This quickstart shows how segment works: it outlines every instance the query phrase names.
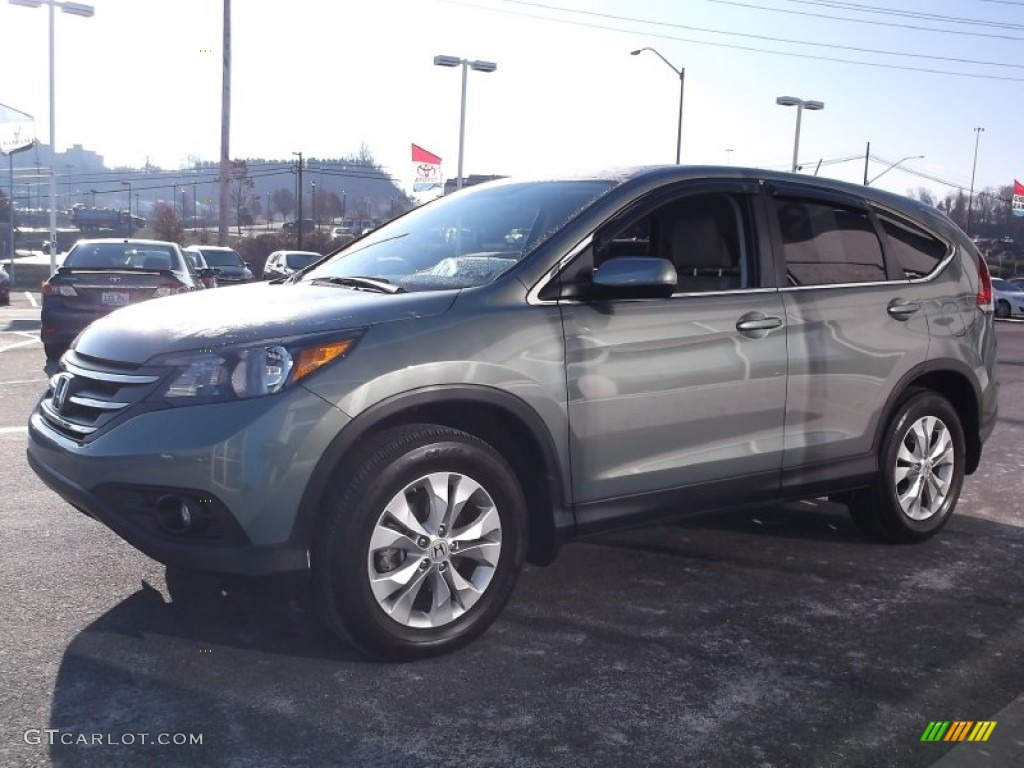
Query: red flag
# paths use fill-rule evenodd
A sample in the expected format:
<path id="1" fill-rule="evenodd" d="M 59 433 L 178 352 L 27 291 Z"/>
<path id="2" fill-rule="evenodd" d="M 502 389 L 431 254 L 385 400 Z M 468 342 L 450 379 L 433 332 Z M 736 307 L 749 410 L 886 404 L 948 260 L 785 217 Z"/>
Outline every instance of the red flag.
<path id="1" fill-rule="evenodd" d="M 417 162 L 438 165 L 442 162 L 440 157 L 422 148 L 415 144 L 412 144 L 412 161 Z"/>
<path id="2" fill-rule="evenodd" d="M 1014 195 L 1024 196 L 1024 184 L 1022 184 L 1018 181 L 1014 179 Z"/>

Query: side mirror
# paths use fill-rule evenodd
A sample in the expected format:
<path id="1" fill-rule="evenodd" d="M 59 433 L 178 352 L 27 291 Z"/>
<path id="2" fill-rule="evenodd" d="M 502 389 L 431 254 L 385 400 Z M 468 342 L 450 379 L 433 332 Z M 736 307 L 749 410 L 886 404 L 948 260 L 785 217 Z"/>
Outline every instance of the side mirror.
<path id="1" fill-rule="evenodd" d="M 592 281 L 596 298 L 663 298 L 673 295 L 677 285 L 677 272 L 671 261 L 663 258 L 631 256 L 622 256 L 609 259 L 594 270 Z"/>
<path id="2" fill-rule="evenodd" d="M 216 273 L 216 270 L 209 268 L 202 268 L 198 270 L 198 276 L 202 278 L 207 279 L 214 277 Z"/>

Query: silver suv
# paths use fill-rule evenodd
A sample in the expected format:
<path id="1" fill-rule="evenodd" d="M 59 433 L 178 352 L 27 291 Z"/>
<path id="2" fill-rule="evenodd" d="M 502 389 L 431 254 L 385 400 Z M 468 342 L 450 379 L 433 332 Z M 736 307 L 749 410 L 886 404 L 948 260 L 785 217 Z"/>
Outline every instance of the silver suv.
<path id="1" fill-rule="evenodd" d="M 370 654 L 399 660 L 439 653 L 465 643 L 488 627 L 508 600 L 523 562 L 548 563 L 562 543 L 584 535 L 714 508 L 827 495 L 846 504 L 863 532 L 887 542 L 912 542 L 930 537 L 951 518 L 965 474 L 975 471 L 997 411 L 992 290 L 984 260 L 967 237 L 932 207 L 874 189 L 751 168 L 669 167 L 557 180 L 496 182 L 467 189 L 420 207 L 284 281 L 178 296 L 127 307 L 95 322 L 76 339 L 30 419 L 31 467 L 52 489 L 150 556 L 171 566 L 248 574 L 309 570 L 315 599 L 332 630 Z"/>

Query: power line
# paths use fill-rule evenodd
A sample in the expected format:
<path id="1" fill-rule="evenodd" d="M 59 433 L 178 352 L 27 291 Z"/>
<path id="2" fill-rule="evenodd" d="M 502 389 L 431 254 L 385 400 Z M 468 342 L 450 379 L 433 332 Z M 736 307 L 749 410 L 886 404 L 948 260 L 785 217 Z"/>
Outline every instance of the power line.
<path id="1" fill-rule="evenodd" d="M 891 9 L 879 6 L 874 6 L 840 0 L 782 0 L 786 2 L 804 4 L 857 12 L 870 13 L 933 21 L 944 23 L 969 25 L 1009 29 L 1024 29 L 1024 25 L 995 21 L 974 19 L 898 9 Z"/>
<path id="2" fill-rule="evenodd" d="M 893 70 L 897 70 L 971 78 L 1017 82 L 1024 82 L 1024 78 L 989 74 L 964 72 L 894 64 L 889 64 L 775 50 L 726 43 L 714 42 L 651 32 L 639 32 L 618 27 L 566 19 L 560 19 L 536 14 L 477 5 L 463 0 L 441 0 L 448 3 L 474 9 L 501 13 L 574 26 L 643 35 L 649 38 L 663 39 L 712 47 L 746 51 L 809 60 L 824 61 Z M 712 2 L 720 2 L 723 0 L 708 0 Z"/>
<path id="3" fill-rule="evenodd" d="M 799 11 L 758 5 L 732 0 L 706 0 L 709 2 L 779 13 L 820 18 L 836 21 L 842 21 L 905 29 L 988 38 L 1022 41 L 1024 37 L 958 30 L 944 29 L 863 19 L 835 16 L 807 11 Z"/>
<path id="4" fill-rule="evenodd" d="M 732 37 L 739 37 L 776 42 L 876 54 L 922 59 L 928 59 L 978 65 L 1024 69 L 1024 64 L 995 62 L 936 55 L 922 54 L 816 42 L 748 33 L 734 32 L 674 23 L 650 19 L 623 16 L 612 14 L 579 10 L 524 0 L 502 0 L 503 2 L 561 12 L 604 18 L 621 21 L 667 27 Z"/>

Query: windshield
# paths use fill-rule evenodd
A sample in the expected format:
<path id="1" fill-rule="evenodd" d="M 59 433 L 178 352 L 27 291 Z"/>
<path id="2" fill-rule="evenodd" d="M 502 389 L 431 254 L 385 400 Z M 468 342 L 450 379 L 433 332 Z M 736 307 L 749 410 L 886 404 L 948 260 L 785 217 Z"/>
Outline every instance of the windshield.
<path id="1" fill-rule="evenodd" d="M 235 251 L 206 251 L 202 253 L 208 265 L 212 267 L 241 266 L 245 266 L 240 256 Z"/>
<path id="2" fill-rule="evenodd" d="M 305 281 L 337 277 L 369 277 L 387 281 L 409 291 L 436 290 L 477 286 L 491 281 L 509 269 L 540 243 L 613 185 L 610 181 L 557 181 L 487 185 L 435 200 L 374 231 L 301 277 Z"/>
<path id="3" fill-rule="evenodd" d="M 111 269 L 168 270 L 183 271 L 183 266 L 172 247 L 155 244 L 111 243 L 87 243 L 76 245 L 68 255 L 62 266 L 66 268 L 89 269 Z"/>
<path id="4" fill-rule="evenodd" d="M 300 270 L 323 258 L 320 254 L 312 253 L 291 253 L 286 255 L 285 260 L 288 267 L 295 270 Z"/>

